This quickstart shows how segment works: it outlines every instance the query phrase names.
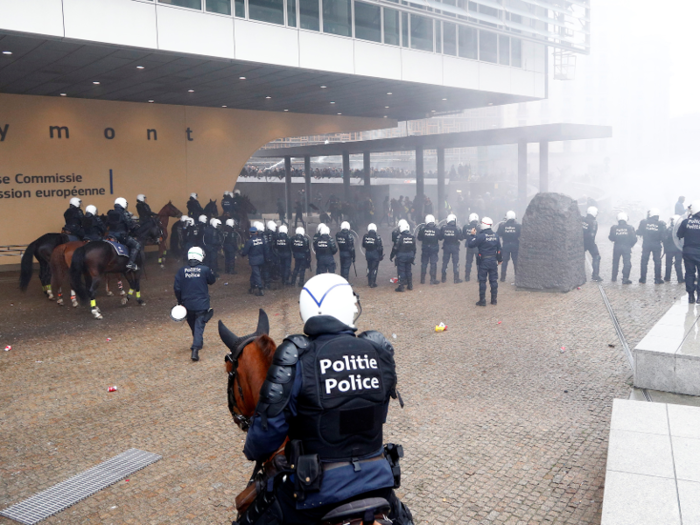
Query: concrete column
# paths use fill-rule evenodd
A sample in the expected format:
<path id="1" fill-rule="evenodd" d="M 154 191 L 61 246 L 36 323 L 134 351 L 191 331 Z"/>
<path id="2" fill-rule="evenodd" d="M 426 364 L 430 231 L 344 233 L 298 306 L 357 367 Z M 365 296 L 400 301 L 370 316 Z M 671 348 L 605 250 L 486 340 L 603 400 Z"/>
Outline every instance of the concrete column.
<path id="1" fill-rule="evenodd" d="M 304 204 L 305 208 L 305 212 L 308 216 L 309 212 L 309 203 L 312 202 L 311 187 L 311 177 L 310 156 L 306 155 L 304 158 L 305 185 L 305 202 Z"/>
<path id="2" fill-rule="evenodd" d="M 521 208 L 523 212 L 527 204 L 527 142 L 522 141 L 518 143 L 518 202 Z"/>
<path id="3" fill-rule="evenodd" d="M 370 177 L 370 152 L 364 152 L 363 155 L 364 179 L 364 186 L 368 191 L 371 184 Z"/>
<path id="4" fill-rule="evenodd" d="M 287 156 L 284 160 L 285 160 L 285 183 L 286 205 L 286 220 L 288 224 L 291 223 L 291 218 L 293 210 L 292 190 L 291 185 L 291 157 Z"/>
<path id="5" fill-rule="evenodd" d="M 416 158 L 416 194 L 414 203 L 414 207 L 416 210 L 418 215 L 422 216 L 424 197 L 424 166 L 423 147 L 417 147 L 415 152 Z M 422 222 L 420 218 L 418 222 Z"/>
<path id="6" fill-rule="evenodd" d="M 350 167 L 349 152 L 342 152 L 343 177 L 344 193 L 344 197 L 347 202 L 350 202 Z"/>
<path id="7" fill-rule="evenodd" d="M 437 202 L 434 207 L 437 209 L 438 221 L 446 218 L 445 208 L 444 204 L 446 195 L 445 194 L 445 153 L 444 148 L 437 148 Z"/>
<path id="8" fill-rule="evenodd" d="M 539 187 L 540 192 L 549 192 L 548 182 L 549 183 L 548 177 L 549 165 L 549 142 L 543 140 L 540 144 L 540 151 L 539 149 L 540 157 L 539 165 L 540 175 L 540 180 Z"/>

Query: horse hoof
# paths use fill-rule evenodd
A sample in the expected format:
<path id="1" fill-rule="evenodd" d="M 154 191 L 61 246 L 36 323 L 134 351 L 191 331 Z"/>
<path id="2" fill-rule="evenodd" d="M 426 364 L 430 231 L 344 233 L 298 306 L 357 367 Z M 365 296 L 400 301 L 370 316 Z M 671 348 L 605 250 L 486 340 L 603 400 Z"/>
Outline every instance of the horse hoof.
<path id="1" fill-rule="evenodd" d="M 121 290 L 120 293 L 121 296 L 126 296 L 126 292 L 123 290 Z"/>
<path id="2" fill-rule="evenodd" d="M 114 296 L 114 293 L 112 291 L 108 291 L 107 290 L 106 295 L 110 297 Z"/>
<path id="3" fill-rule="evenodd" d="M 141 299 L 137 299 L 138 304 L 142 306 L 145 306 L 146 305 L 145 301 L 144 301 Z"/>
<path id="4" fill-rule="evenodd" d="M 72 306 L 73 308 L 77 308 L 79 305 L 78 301 L 76 300 L 72 300 Z"/>
<path id="5" fill-rule="evenodd" d="M 165 269 L 165 265 L 163 264 L 161 264 L 160 267 L 161 269 Z"/>
<path id="6" fill-rule="evenodd" d="M 47 295 L 48 300 L 52 301 L 56 298 L 49 292 Z"/>
<path id="7" fill-rule="evenodd" d="M 91 310 L 91 312 L 94 318 L 97 319 L 103 319 L 103 317 L 100 312 L 99 309 L 95 308 Z"/>
<path id="8" fill-rule="evenodd" d="M 124 305 L 126 305 L 127 304 L 129 299 L 127 298 L 129 297 L 123 297 L 121 300 L 121 304 Z"/>

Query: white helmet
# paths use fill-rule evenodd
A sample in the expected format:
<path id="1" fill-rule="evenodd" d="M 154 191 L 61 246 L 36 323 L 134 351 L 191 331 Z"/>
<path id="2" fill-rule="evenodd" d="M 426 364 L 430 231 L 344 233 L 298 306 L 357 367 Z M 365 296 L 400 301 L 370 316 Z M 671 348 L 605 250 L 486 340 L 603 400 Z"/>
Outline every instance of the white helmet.
<path id="1" fill-rule="evenodd" d="M 350 226 L 349 222 L 345 221 L 344 220 L 341 224 L 341 230 L 350 230 Z"/>
<path id="2" fill-rule="evenodd" d="M 215 228 L 217 228 L 222 225 L 220 220 L 216 218 L 212 218 L 210 221 L 210 225 Z"/>
<path id="3" fill-rule="evenodd" d="M 204 258 L 204 251 L 199 247 L 194 247 L 190 248 L 188 252 L 188 260 L 196 260 L 200 262 L 203 262 Z"/>
<path id="4" fill-rule="evenodd" d="M 187 315 L 187 311 L 185 307 L 181 305 L 177 305 L 172 308 L 170 315 L 172 320 L 176 322 L 180 322 L 184 320 Z"/>
<path id="5" fill-rule="evenodd" d="M 590 206 L 587 210 L 587 214 L 592 215 L 594 218 L 597 217 L 598 212 L 598 208 L 594 206 Z"/>
<path id="6" fill-rule="evenodd" d="M 275 222 L 271 220 L 267 222 L 267 228 L 273 232 L 275 232 L 277 228 L 277 226 Z"/>
<path id="7" fill-rule="evenodd" d="M 649 217 L 655 217 L 653 216 L 659 217 L 660 215 L 660 210 L 657 208 L 651 208 L 649 211 Z"/>
<path id="8" fill-rule="evenodd" d="M 125 209 L 127 209 L 128 205 L 128 202 L 122 197 L 118 197 L 114 202 L 115 205 L 118 205 Z"/>
<path id="9" fill-rule="evenodd" d="M 255 221 L 253 224 L 253 227 L 255 227 L 257 231 L 261 232 L 264 231 L 264 227 L 263 223 L 259 221 Z"/>
<path id="10" fill-rule="evenodd" d="M 404 219 L 400 219 L 398 223 L 399 228 L 403 225 L 408 225 L 408 222 Z"/>
<path id="11" fill-rule="evenodd" d="M 195 199 L 195 200 L 198 199 L 198 194 L 193 192 L 193 193 L 190 194 L 190 198 Z"/>
<path id="12" fill-rule="evenodd" d="M 239 189 L 235 189 L 237 190 L 234 190 L 233 194 L 236 195 L 240 195 L 241 193 Z"/>
<path id="13" fill-rule="evenodd" d="M 188 226 L 194 226 L 195 224 L 195 220 L 193 218 L 189 217 L 187 217 Z"/>
<path id="14" fill-rule="evenodd" d="M 354 324 L 360 312 L 358 308 L 358 298 L 348 281 L 339 275 L 330 273 L 325 273 L 313 277 L 307 281 L 301 292 L 299 300 L 301 317 L 304 324 L 313 316 L 325 315 L 333 317 L 351 328 L 355 328 Z M 320 363 L 323 368 L 324 359 Z"/>
<path id="15" fill-rule="evenodd" d="M 409 231 L 410 228 L 408 223 L 404 223 L 399 225 L 399 232 L 403 233 L 401 232 Z"/>
<path id="16" fill-rule="evenodd" d="M 368 233 L 369 231 L 373 231 L 375 232 L 377 231 L 377 227 L 376 224 L 372 223 L 370 223 L 367 227 Z"/>
<path id="17" fill-rule="evenodd" d="M 435 218 L 432 214 L 428 214 L 425 218 L 425 223 L 428 224 L 434 224 L 435 222 Z"/>
<path id="18" fill-rule="evenodd" d="M 509 210 L 506 214 L 506 220 L 515 220 L 516 218 L 516 214 L 513 210 Z M 597 209 L 596 212 L 597 214 Z"/>
<path id="19" fill-rule="evenodd" d="M 627 222 L 629 219 L 628 215 L 624 212 L 619 212 L 617 216 L 617 220 L 619 221 L 623 221 Z"/>
<path id="20" fill-rule="evenodd" d="M 227 197 L 232 197 L 233 195 L 233 193 L 229 191 L 224 191 L 224 194 L 223 195 Z"/>
<path id="21" fill-rule="evenodd" d="M 317 231 L 315 232 L 320 234 L 321 231 L 323 226 L 326 225 L 323 223 L 319 223 L 317 227 Z"/>
<path id="22" fill-rule="evenodd" d="M 322 235 L 330 235 L 330 229 L 327 225 L 323 224 L 323 226 L 320 231 L 319 233 Z"/>
<path id="23" fill-rule="evenodd" d="M 208 222 L 208 219 L 206 215 L 203 214 L 199 216 L 198 221 L 205 224 Z"/>
<path id="24" fill-rule="evenodd" d="M 230 227 L 234 227 L 234 219 L 227 219 L 226 222 L 226 226 Z"/>
<path id="25" fill-rule="evenodd" d="M 85 210 L 85 212 L 93 215 L 97 215 L 97 210 L 96 206 L 92 205 L 88 205 Z"/>
<path id="26" fill-rule="evenodd" d="M 688 210 L 689 210 L 691 216 L 700 213 L 700 200 L 695 200 L 688 206 Z"/>
<path id="27" fill-rule="evenodd" d="M 76 207 L 80 207 L 82 200 L 76 197 L 74 197 L 70 199 L 70 205 Z"/>
<path id="28" fill-rule="evenodd" d="M 140 202 L 145 202 L 146 196 L 143 194 L 138 194 L 137 197 L 137 201 Z"/>
<path id="29" fill-rule="evenodd" d="M 186 215 L 182 215 L 180 219 L 181 221 L 181 222 L 185 223 L 189 222 L 190 218 L 190 217 Z"/>
<path id="30" fill-rule="evenodd" d="M 299 235 L 305 235 L 305 231 L 303 227 L 297 227 L 295 231 L 296 234 Z"/>
<path id="31" fill-rule="evenodd" d="M 279 229 L 279 233 L 283 233 L 286 234 L 288 233 L 288 229 L 286 225 L 280 225 L 278 231 Z"/>
<path id="32" fill-rule="evenodd" d="M 471 222 L 475 221 L 479 221 L 479 217 L 477 213 L 471 213 L 469 216 L 469 221 Z"/>
<path id="33" fill-rule="evenodd" d="M 481 221 L 482 226 L 486 229 L 491 228 L 493 225 L 493 221 L 491 218 L 487 217 L 483 217 Z"/>
<path id="34" fill-rule="evenodd" d="M 448 223 L 452 222 L 456 222 L 457 218 L 455 214 L 449 214 L 447 217 L 446 222 Z"/>

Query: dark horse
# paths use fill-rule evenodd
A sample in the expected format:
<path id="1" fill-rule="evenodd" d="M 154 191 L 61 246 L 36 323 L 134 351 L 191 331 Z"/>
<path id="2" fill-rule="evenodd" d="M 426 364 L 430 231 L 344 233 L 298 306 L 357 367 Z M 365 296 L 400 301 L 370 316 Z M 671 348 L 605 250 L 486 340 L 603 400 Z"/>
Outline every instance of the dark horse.
<path id="1" fill-rule="evenodd" d="M 61 233 L 47 233 L 29 244 L 21 259 L 20 289 L 25 292 L 33 274 L 33 259 L 36 258 L 40 265 L 39 272 L 39 276 L 42 286 L 44 292 L 50 300 L 54 300 L 51 284 L 51 280 L 50 261 L 53 250 L 59 245 L 68 242 L 68 236 Z"/>
<path id="2" fill-rule="evenodd" d="M 112 245 L 105 241 L 93 241 L 75 250 L 71 261 L 70 274 L 71 287 L 82 301 L 90 300 L 91 312 L 96 319 L 102 319 L 102 314 L 96 304 L 96 293 L 103 275 L 111 273 L 124 275 L 130 286 L 129 294 L 122 298 L 122 304 L 126 304 L 136 291 L 136 300 L 141 305 L 145 304 L 141 298 L 140 289 L 140 282 L 143 264 L 143 251 L 140 251 L 136 258 L 136 263 L 140 269 L 135 272 L 126 269 L 128 257 L 118 255 Z"/>
<path id="3" fill-rule="evenodd" d="M 163 270 L 165 267 L 165 257 L 167 254 L 167 249 L 168 227 L 170 217 L 178 218 L 182 216 L 182 212 L 173 205 L 170 200 L 154 217 L 145 220 L 141 226 L 146 226 L 149 221 L 155 222 L 159 227 L 159 235 L 152 241 L 146 244 L 157 244 L 159 253 L 158 258 L 158 262 Z"/>
<path id="4" fill-rule="evenodd" d="M 213 218 L 218 217 L 218 211 L 217 200 L 211 200 L 211 198 L 209 202 L 204 208 L 204 214 L 207 215 L 208 219 L 212 219 Z M 197 220 L 196 217 L 195 220 Z"/>

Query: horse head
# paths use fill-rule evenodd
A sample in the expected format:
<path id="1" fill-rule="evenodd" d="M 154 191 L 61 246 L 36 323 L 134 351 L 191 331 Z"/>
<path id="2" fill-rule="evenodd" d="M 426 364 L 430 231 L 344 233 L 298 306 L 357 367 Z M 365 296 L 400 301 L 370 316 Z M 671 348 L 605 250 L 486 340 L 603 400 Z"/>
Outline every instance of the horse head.
<path id="1" fill-rule="evenodd" d="M 176 217 L 178 218 L 182 216 L 182 212 L 169 201 L 160 211 L 157 216 L 168 217 Z"/>
<path id="2" fill-rule="evenodd" d="M 250 419 L 254 414 L 259 399 L 260 389 L 264 382 L 276 349 L 276 344 L 269 336 L 269 319 L 264 310 L 260 309 L 257 328 L 254 333 L 240 337 L 229 330 L 220 319 L 218 326 L 219 334 L 223 342 L 231 352 L 225 356 L 225 364 L 228 375 L 228 404 L 235 423 L 245 432 L 250 426 Z"/>

